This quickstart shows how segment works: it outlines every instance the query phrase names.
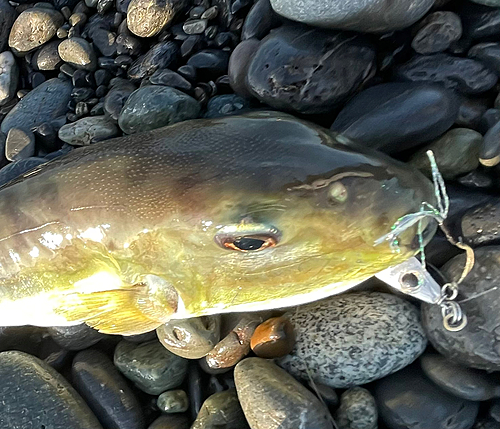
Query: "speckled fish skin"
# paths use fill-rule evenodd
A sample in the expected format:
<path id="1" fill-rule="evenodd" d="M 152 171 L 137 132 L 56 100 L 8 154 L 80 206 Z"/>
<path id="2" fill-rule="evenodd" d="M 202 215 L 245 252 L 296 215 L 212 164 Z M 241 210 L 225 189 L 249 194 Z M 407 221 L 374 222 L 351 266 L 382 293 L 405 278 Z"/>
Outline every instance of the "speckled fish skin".
<path id="1" fill-rule="evenodd" d="M 419 210 L 423 201 L 434 203 L 433 185 L 418 171 L 375 152 L 340 144 L 335 135 L 317 126 L 278 112 L 256 112 L 245 115 L 205 120 L 192 120 L 142 134 L 113 139 L 80 149 L 41 166 L 0 190 L 0 325 L 33 324 L 43 326 L 86 323 L 108 333 L 133 334 L 151 330 L 170 318 L 184 318 L 223 312 L 256 310 L 301 304 L 341 292 L 388 267 L 399 263 L 418 252 L 417 227 L 407 230 L 400 238 L 400 252 L 394 252 L 387 242 L 374 247 L 374 241 L 388 232 L 399 217 Z M 219 245 L 216 236 L 230 242 L 242 236 L 279 239 L 276 247 L 243 252 Z M 429 222 L 424 241 L 432 237 L 436 227 Z"/>

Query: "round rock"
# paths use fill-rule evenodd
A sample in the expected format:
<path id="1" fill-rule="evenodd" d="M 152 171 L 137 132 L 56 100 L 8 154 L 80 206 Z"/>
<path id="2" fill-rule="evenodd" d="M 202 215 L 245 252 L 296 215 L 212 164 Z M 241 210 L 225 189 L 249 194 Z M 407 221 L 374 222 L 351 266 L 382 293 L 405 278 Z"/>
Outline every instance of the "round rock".
<path id="1" fill-rule="evenodd" d="M 246 358 L 235 367 L 234 376 L 238 396 L 246 418 L 252 429 L 293 429 L 302 428 L 331 429 L 331 422 L 328 417 L 328 412 L 325 406 L 308 390 L 290 375 L 270 361 L 259 358 Z"/>
<path id="2" fill-rule="evenodd" d="M 75 429 L 102 429 L 97 419 L 83 400 L 69 383 L 51 367 L 36 357 L 17 351 L 0 352 L 0 377 L 2 381 L 0 385 L 0 428 L 20 428 L 24 427 L 39 428 L 54 428 L 61 427 Z"/>
<path id="3" fill-rule="evenodd" d="M 63 62 L 59 55 L 58 48 L 61 41 L 57 40 L 48 43 L 38 50 L 34 54 L 32 62 L 33 66 L 38 70 L 46 71 L 57 70 Z"/>
<path id="4" fill-rule="evenodd" d="M 119 126 L 125 133 L 130 134 L 151 130 L 186 120 L 196 118 L 200 115 L 201 108 L 199 104 L 195 99 L 180 91 L 166 86 L 153 85 L 140 88 L 133 92 L 127 100 L 120 114 L 118 121 Z"/>
<path id="5" fill-rule="evenodd" d="M 80 69 L 94 71 L 97 66 L 97 59 L 93 48 L 85 39 L 78 37 L 74 37 L 64 40 L 58 47 L 58 52 L 62 60 L 76 68 Z"/>
<path id="6" fill-rule="evenodd" d="M 360 387 L 355 387 L 349 389 L 342 394 L 340 400 L 340 405 L 336 413 L 335 420 L 339 429 L 376 429 L 378 420 L 378 412 L 374 397 L 368 390 Z"/>
<path id="7" fill-rule="evenodd" d="M 58 135 L 61 140 L 72 145 L 79 146 L 84 146 L 88 145 L 117 136 L 119 132 L 118 127 L 105 116 L 94 116 L 90 117 L 87 117 L 63 126 L 59 130 Z"/>
<path id="8" fill-rule="evenodd" d="M 184 381 L 188 366 L 188 361 L 173 354 L 167 350 L 157 341 L 153 341 L 139 344 L 128 342 L 124 340 L 119 343 L 115 350 L 114 357 L 114 363 L 121 372 L 138 386 L 142 390 L 147 393 L 154 395 L 158 395 L 167 390 L 178 387 Z"/>
<path id="9" fill-rule="evenodd" d="M 314 381 L 336 388 L 344 388 L 365 384 L 386 376 L 403 368 L 413 362 L 425 349 L 427 342 L 423 329 L 420 323 L 418 310 L 409 302 L 394 295 L 376 292 L 362 292 L 341 295 L 300 307 L 295 311 L 290 313 L 290 319 L 296 333 L 296 345 L 291 354 L 286 356 L 279 361 L 279 365 L 295 376 L 305 380 L 309 379 L 309 373 Z"/>
<path id="10" fill-rule="evenodd" d="M 47 42 L 56 34 L 57 30 L 64 22 L 64 16 L 54 9 L 43 7 L 35 7 L 26 10 L 19 15 L 15 21 L 10 32 L 8 43 L 15 53 L 24 54 L 29 52 L 37 48 Z"/>
<path id="11" fill-rule="evenodd" d="M 415 51 L 421 54 L 430 54 L 445 51 L 454 42 L 460 39 L 462 35 L 462 24 L 459 16 L 452 12 L 446 11 L 439 11 L 429 15 L 419 23 L 419 29 L 412 42 L 412 46 Z"/>
<path id="12" fill-rule="evenodd" d="M 295 344 L 295 335 L 292 324 L 290 322 L 287 317 L 274 317 L 267 320 L 258 326 L 257 327 L 251 338 L 251 348 L 257 356 L 264 358 L 275 358 L 282 357 L 291 352 Z"/>
<path id="13" fill-rule="evenodd" d="M 19 77 L 19 71 L 13 54 L 9 50 L 4 52 L 0 53 L 0 107 L 6 104 L 15 96 Z"/>
<path id="14" fill-rule="evenodd" d="M 131 0 L 128 6 L 127 13 L 127 27 L 131 32 L 140 37 L 152 37 L 159 33 L 164 27 L 172 21 L 177 11 L 182 8 L 184 4 L 184 0 Z"/>
<path id="15" fill-rule="evenodd" d="M 182 390 L 172 390 L 163 393 L 158 397 L 157 401 L 157 405 L 159 409 L 163 412 L 168 413 L 182 413 L 188 410 L 189 405 L 189 401 L 186 392 Z"/>

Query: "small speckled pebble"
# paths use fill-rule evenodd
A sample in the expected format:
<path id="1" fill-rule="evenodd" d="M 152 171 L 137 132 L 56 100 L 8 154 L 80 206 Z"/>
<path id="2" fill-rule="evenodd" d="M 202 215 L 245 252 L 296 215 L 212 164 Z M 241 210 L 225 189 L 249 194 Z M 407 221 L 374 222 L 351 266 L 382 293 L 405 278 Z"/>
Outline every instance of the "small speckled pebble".
<path id="1" fill-rule="evenodd" d="M 354 387 L 344 392 L 341 396 L 340 401 L 340 405 L 337 411 L 335 419 L 339 429 L 376 429 L 377 425 L 378 415 L 377 406 L 374 398 L 368 390 L 360 387 Z"/>
<path id="2" fill-rule="evenodd" d="M 159 409 L 163 412 L 168 413 L 182 413 L 188 410 L 189 405 L 189 401 L 186 392 L 182 390 L 171 390 L 163 393 L 158 397 L 157 401 L 157 405 Z"/>

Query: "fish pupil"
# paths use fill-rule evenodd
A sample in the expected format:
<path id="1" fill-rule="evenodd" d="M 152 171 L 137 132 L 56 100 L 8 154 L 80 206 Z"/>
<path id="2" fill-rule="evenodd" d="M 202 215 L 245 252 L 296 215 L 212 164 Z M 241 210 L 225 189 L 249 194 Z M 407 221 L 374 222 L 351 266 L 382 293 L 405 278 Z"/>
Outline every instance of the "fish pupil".
<path id="1" fill-rule="evenodd" d="M 265 241 L 260 239 L 244 237 L 236 239 L 233 242 L 234 246 L 241 250 L 249 251 L 253 250 L 257 250 L 259 249 L 264 245 Z"/>

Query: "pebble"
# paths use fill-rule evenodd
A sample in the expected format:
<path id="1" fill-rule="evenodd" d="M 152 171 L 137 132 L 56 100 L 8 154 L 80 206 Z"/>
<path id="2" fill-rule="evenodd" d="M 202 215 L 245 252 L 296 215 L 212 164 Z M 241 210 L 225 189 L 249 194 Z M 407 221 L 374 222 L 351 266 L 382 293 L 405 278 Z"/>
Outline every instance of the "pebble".
<path id="1" fill-rule="evenodd" d="M 0 106 L 7 104 L 16 94 L 19 77 L 19 72 L 17 64 L 13 55 L 9 50 L 4 52 L 0 53 Z"/>
<path id="2" fill-rule="evenodd" d="M 468 244 L 475 247 L 483 245 L 498 244 L 500 237 L 500 202 L 497 198 L 491 197 L 489 201 L 467 210 L 464 214 L 461 220 L 461 232 L 463 237 Z"/>
<path id="3" fill-rule="evenodd" d="M 61 42 L 58 47 L 59 54 L 62 60 L 74 67 L 78 69 L 88 70 L 92 71 L 96 69 L 97 65 L 97 58 L 93 49 L 89 42 L 82 38 L 78 37 L 72 37 Z"/>
<path id="4" fill-rule="evenodd" d="M 123 376 L 118 372 L 109 358 L 101 352 L 93 350 L 85 350 L 78 353 L 73 360 L 72 369 L 72 383 L 105 428 L 110 429 L 144 429 L 144 422 L 141 407 Z"/>
<path id="5" fill-rule="evenodd" d="M 67 112 L 67 107 L 72 89 L 72 84 L 68 81 L 63 81 L 57 78 L 53 78 L 46 81 L 31 91 L 17 103 L 13 109 L 9 112 L 2 122 L 0 128 L 3 133 L 8 133 L 9 129 L 14 128 L 31 129 L 40 125 L 45 122 L 49 122 Z"/>
<path id="6" fill-rule="evenodd" d="M 450 180 L 470 172 L 478 167 L 479 163 L 479 154 L 483 141 L 482 135 L 476 131 L 464 128 L 454 128 L 436 140 L 414 154 L 411 158 L 409 163 L 423 172 L 428 176 L 432 177 L 431 167 L 425 151 L 432 150 L 434 154 L 439 171 L 444 178 Z"/>
<path id="7" fill-rule="evenodd" d="M 57 30 L 64 22 L 64 17 L 57 11 L 53 9 L 43 7 L 35 7 L 24 11 L 17 17 L 10 32 L 8 43 L 14 53 L 23 54 L 27 53 L 37 48 L 50 40 L 56 34 Z"/>
<path id="8" fill-rule="evenodd" d="M 412 41 L 412 46 L 415 51 L 420 54 L 431 54 L 446 51 L 452 43 L 460 39 L 462 35 L 462 24 L 459 16 L 452 12 L 446 11 L 439 11 L 430 14 L 418 23 L 419 29 Z"/>
<path id="9" fill-rule="evenodd" d="M 210 99 L 207 104 L 205 116 L 207 118 L 213 118 L 244 113 L 245 111 L 250 109 L 250 104 L 249 100 L 235 94 L 225 94 L 221 95 L 218 95 L 211 98 Z"/>
<path id="10" fill-rule="evenodd" d="M 181 320 L 172 320 L 161 326 L 156 330 L 158 338 L 167 350 L 177 355 L 187 359 L 200 359 L 213 349 L 220 339 L 220 315 L 211 316 Z"/>
<path id="11" fill-rule="evenodd" d="M 128 75 L 131 80 L 140 80 L 153 74 L 157 70 L 167 68 L 174 62 L 178 54 L 179 49 L 175 43 L 171 41 L 164 42 L 161 42 L 155 45 L 145 54 L 132 63 L 128 70 Z"/>
<path id="12" fill-rule="evenodd" d="M 110 31 L 103 28 L 98 28 L 92 32 L 91 38 L 94 45 L 100 52 L 103 56 L 108 57 L 116 56 L 118 47 L 116 41 L 116 35 Z"/>
<path id="13" fill-rule="evenodd" d="M 415 82 L 433 82 L 443 84 L 446 88 L 455 89 L 466 94 L 479 94 L 489 90 L 496 84 L 498 79 L 496 74 L 480 62 L 473 59 L 467 58 L 456 57 L 446 54 L 416 56 L 406 63 L 396 68 L 395 75 L 397 79 Z"/>
<path id="14" fill-rule="evenodd" d="M 270 361 L 259 358 L 246 358 L 236 366 L 234 374 L 235 383 L 239 400 L 247 421 L 252 429 L 295 429 L 300 428 L 331 429 L 332 425 L 327 408 L 308 390 L 290 375 Z"/>
<path id="15" fill-rule="evenodd" d="M 8 132 L 6 141 L 5 152 L 6 158 L 10 161 L 16 161 L 32 157 L 35 153 L 35 137 L 32 131 L 15 128 L 11 128 Z"/>
<path id="16" fill-rule="evenodd" d="M 500 300 L 500 292 L 497 287 L 497 279 L 500 275 L 500 246 L 487 246 L 475 249 L 475 264 L 468 276 L 459 286 L 460 300 L 460 305 L 467 317 L 468 323 L 464 329 L 458 332 L 449 332 L 443 327 L 440 307 L 426 304 L 422 304 L 422 321 L 428 338 L 436 350 L 451 360 L 469 367 L 491 371 L 500 371 L 500 346 L 498 340 L 500 321 L 500 315 L 497 310 Z M 462 273 L 465 261 L 465 256 L 461 254 L 452 259 L 441 268 L 442 272 L 449 281 L 456 281 Z"/>
<path id="17" fill-rule="evenodd" d="M 230 85 L 231 87 L 236 93 L 245 98 L 251 98 L 253 96 L 247 86 L 247 80 L 248 68 L 255 53 L 260 45 L 259 41 L 255 39 L 249 39 L 243 41 L 236 46 L 231 55 L 228 65 L 228 73 Z"/>
<path id="18" fill-rule="evenodd" d="M 309 114 L 330 112 L 337 105 L 355 92 L 374 71 L 375 52 L 371 46 L 363 41 L 360 37 L 314 29 L 308 30 L 298 25 L 279 27 L 262 40 L 251 57 L 246 59 L 248 66 L 243 65 L 239 67 L 248 70 L 245 75 L 237 73 L 244 81 L 240 83 L 236 76 L 231 77 L 235 70 L 230 67 L 229 75 L 232 82 L 237 84 L 231 86 L 242 96 L 246 95 L 238 90 L 243 85 L 258 100 L 275 108 Z"/>
<path id="19" fill-rule="evenodd" d="M 160 85 L 169 86 L 181 90 L 188 91 L 192 89 L 191 83 L 179 74 L 171 70 L 167 69 L 162 69 L 156 71 L 149 79 L 150 82 L 155 85 Z"/>
<path id="20" fill-rule="evenodd" d="M 426 376 L 444 390 L 457 397 L 472 401 L 486 401 L 496 397 L 500 397 L 500 378 L 495 376 L 495 374 L 489 374 L 483 371 L 468 368 L 459 364 L 453 362 L 442 356 L 434 354 L 428 354 L 421 357 L 420 362 L 423 370 Z"/>
<path id="21" fill-rule="evenodd" d="M 0 0 L 0 52 L 3 52 L 7 46 L 8 42 L 9 34 L 16 17 L 15 9 L 11 6 L 7 0 Z"/>
<path id="22" fill-rule="evenodd" d="M 470 429 L 473 425 L 478 412 L 479 404 L 456 397 L 442 390 L 425 377 L 417 367 L 412 366 L 378 381 L 375 387 L 374 394 L 377 403 L 380 416 L 389 429 L 435 429 L 439 428 L 454 429 Z"/>
<path id="23" fill-rule="evenodd" d="M 47 71 L 51 71 L 59 69 L 63 62 L 59 55 L 58 51 L 58 47 L 61 42 L 58 40 L 49 42 L 35 52 L 32 62 L 33 66 L 36 70 Z"/>
<path id="24" fill-rule="evenodd" d="M 500 43 L 480 43 L 473 46 L 468 52 L 468 56 L 479 61 L 487 66 L 498 74 L 500 74 Z"/>
<path id="25" fill-rule="evenodd" d="M 201 109 L 199 103 L 194 99 L 188 95 L 180 91 L 170 87 L 157 85 L 148 86 L 142 87 L 133 92 L 127 100 L 119 116 L 118 123 L 121 129 L 127 134 L 131 134 L 151 130 L 186 120 L 193 119 L 198 117 Z"/>
<path id="26" fill-rule="evenodd" d="M 162 415 L 155 420 L 147 429 L 190 429 L 191 425 L 189 420 L 187 416 L 181 415 Z"/>
<path id="27" fill-rule="evenodd" d="M 83 400 L 65 378 L 48 365 L 36 357 L 17 351 L 7 351 L 0 353 L 0 378 L 2 382 L 0 386 L 0 427 L 13 429 L 22 428 L 45 428 L 102 429 L 101 425 Z"/>
<path id="28" fill-rule="evenodd" d="M 449 129 L 457 118 L 459 101 L 453 92 L 436 85 L 409 83 L 397 83 L 393 82 L 377 85 L 363 91 L 351 99 L 340 112 L 332 125 L 331 129 L 358 143 L 389 153 L 393 153 L 410 148 L 439 136 Z"/>
<path id="29" fill-rule="evenodd" d="M 158 395 L 167 390 L 178 387 L 183 381 L 186 375 L 188 365 L 188 361 L 171 353 L 162 346 L 157 340 L 139 344 L 129 342 L 122 340 L 115 349 L 114 358 L 114 364 L 124 375 L 136 384 L 138 388 L 151 395 Z"/>
<path id="30" fill-rule="evenodd" d="M 153 37 L 162 31 L 165 26 L 173 20 L 176 14 L 186 3 L 182 0 L 131 0 L 127 10 L 127 25 L 129 30 L 136 35 L 140 37 Z"/>
<path id="31" fill-rule="evenodd" d="M 386 376 L 403 368 L 413 362 L 424 350 L 428 342 L 420 323 L 417 309 L 407 301 L 393 295 L 377 292 L 361 292 L 340 295 L 315 303 L 299 307 L 289 316 L 296 333 L 296 345 L 292 353 L 278 361 L 279 365 L 296 377 L 307 380 L 309 371 L 314 381 L 336 388 L 344 388 L 365 384 Z"/>
<path id="32" fill-rule="evenodd" d="M 295 335 L 293 327 L 287 317 L 275 317 L 267 320 L 258 326 L 252 336 L 250 345 L 252 350 L 258 357 L 267 358 L 277 358 L 282 357 L 291 352 L 295 344 Z"/>
<path id="33" fill-rule="evenodd" d="M 97 343 L 107 336 L 84 324 L 80 325 L 70 326 L 52 327 L 48 328 L 48 332 L 55 342 L 65 349 L 70 350 L 83 350 Z"/>
<path id="34" fill-rule="evenodd" d="M 136 89 L 135 85 L 127 81 L 125 81 L 112 87 L 106 95 L 104 99 L 104 110 L 114 121 L 118 121 L 122 109 L 126 102 L 129 97 Z"/>
<path id="35" fill-rule="evenodd" d="M 213 394 L 204 402 L 194 422 L 190 429 L 213 429 L 220 427 L 227 429 L 247 429 L 248 427 L 243 412 L 239 403 L 237 393 L 233 388 L 229 390 Z M 259 429 L 255 427 L 251 429 Z"/>
<path id="36" fill-rule="evenodd" d="M 0 352 L 12 350 L 21 351 L 30 354 L 37 355 L 39 352 L 43 344 L 45 335 L 45 330 L 42 328 L 30 326 L 14 326 L 12 327 L 0 327 Z"/>
<path id="37" fill-rule="evenodd" d="M 4 185 L 14 179 L 31 170 L 41 164 L 42 164 L 48 161 L 44 158 L 36 157 L 31 157 L 22 160 L 16 161 L 4 167 L 0 171 L 0 186 Z"/>
<path id="38" fill-rule="evenodd" d="M 208 24 L 208 20 L 206 19 L 195 19 L 197 20 L 192 20 L 186 21 L 183 25 L 183 29 L 185 33 L 189 35 L 202 34 L 206 29 Z"/>
<path id="39" fill-rule="evenodd" d="M 93 116 L 80 119 L 78 121 L 62 126 L 58 133 L 58 137 L 63 141 L 72 145 L 79 146 L 85 146 L 117 136 L 120 133 L 118 127 L 105 116 Z"/>
<path id="40" fill-rule="evenodd" d="M 188 410 L 189 405 L 189 401 L 186 392 L 182 390 L 171 390 L 163 393 L 158 397 L 157 401 L 157 405 L 160 410 L 165 413 L 182 413 Z"/>
<path id="41" fill-rule="evenodd" d="M 500 162 L 500 117 L 498 122 L 488 129 L 488 130 L 484 136 L 483 143 L 480 152 L 479 156 L 479 160 L 481 164 L 487 167 L 492 167 L 496 165 Z"/>
<path id="42" fill-rule="evenodd" d="M 377 405 L 373 396 L 368 390 L 360 387 L 355 387 L 347 390 L 340 396 L 340 405 L 335 416 L 335 420 L 339 429 L 377 429 L 378 415 Z"/>
<path id="43" fill-rule="evenodd" d="M 277 13 L 291 20 L 315 26 L 364 32 L 383 33 L 404 28 L 409 26 L 421 18 L 434 4 L 434 0 L 400 0 L 395 3 L 389 0 L 362 0 L 354 2 L 346 2 L 342 0 L 308 0 L 300 1 L 271 0 L 271 5 Z"/>
<path id="44" fill-rule="evenodd" d="M 270 31 L 272 29 L 280 25 L 281 21 L 280 17 L 276 14 L 272 8 L 269 0 L 257 0 L 251 8 L 246 17 L 242 29 L 241 36 L 241 40 L 245 40 L 254 38 L 260 40 L 266 36 Z"/>
<path id="45" fill-rule="evenodd" d="M 203 49 L 191 56 L 187 62 L 187 64 L 192 66 L 196 69 L 198 76 L 202 75 L 208 78 L 215 77 L 225 74 L 227 74 L 229 58 L 229 52 L 217 49 Z"/>
<path id="46" fill-rule="evenodd" d="M 477 130 L 480 122 L 481 118 L 488 108 L 488 104 L 487 100 L 483 99 L 469 98 L 463 98 L 460 104 L 458 115 L 454 125 L 461 127 L 471 128 Z"/>

